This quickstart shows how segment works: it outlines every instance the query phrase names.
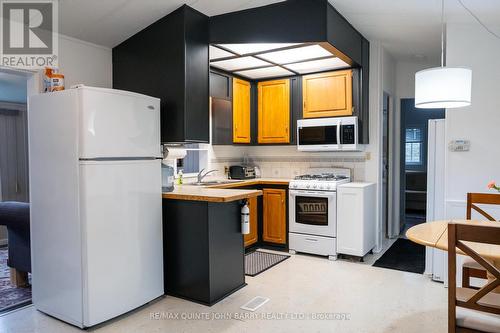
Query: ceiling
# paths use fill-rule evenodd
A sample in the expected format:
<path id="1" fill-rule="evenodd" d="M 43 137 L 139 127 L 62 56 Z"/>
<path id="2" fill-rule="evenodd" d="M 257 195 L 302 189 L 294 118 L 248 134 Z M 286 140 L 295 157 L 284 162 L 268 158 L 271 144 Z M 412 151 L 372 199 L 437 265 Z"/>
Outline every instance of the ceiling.
<path id="1" fill-rule="evenodd" d="M 334 55 L 335 54 L 319 44 L 311 43 L 277 43 L 253 43 L 248 44 L 216 44 L 210 46 L 210 65 L 215 68 L 251 79 L 260 79 L 272 77 L 289 76 L 350 67 L 351 66 Z"/>
<path id="2" fill-rule="evenodd" d="M 169 13 L 185 3 L 209 16 L 280 2 L 281 0 L 117 0 L 65 0 L 59 2 L 60 32 L 66 35 L 101 45 L 112 47 L 117 45 L 158 19 Z M 370 40 L 379 40 L 397 60 L 415 60 L 438 61 L 440 50 L 440 20 L 441 0 L 328 0 L 351 24 Z M 461 0 L 492 29 L 500 33 L 500 0 Z M 474 20 L 459 4 L 456 0 L 446 0 L 446 19 L 450 22 L 455 22 L 477 24 Z"/>
<path id="3" fill-rule="evenodd" d="M 440 54 L 440 42 L 441 0 L 328 0 L 332 5 L 359 31 L 369 40 L 378 40 L 398 60 L 439 62 Z M 464 4 L 476 14 L 488 27 L 496 32 L 500 33 L 500 0 L 461 0 Z M 479 25 L 456 0 L 445 0 L 445 21 L 452 23 L 465 23 Z"/>
<path id="4" fill-rule="evenodd" d="M 72 37 L 109 47 L 114 47 L 120 43 L 149 25 L 182 5 L 186 4 L 207 15 L 212 16 L 229 12 L 281 2 L 283 0 L 139 0 L 65 0 L 59 2 L 59 19 L 60 33 Z"/>

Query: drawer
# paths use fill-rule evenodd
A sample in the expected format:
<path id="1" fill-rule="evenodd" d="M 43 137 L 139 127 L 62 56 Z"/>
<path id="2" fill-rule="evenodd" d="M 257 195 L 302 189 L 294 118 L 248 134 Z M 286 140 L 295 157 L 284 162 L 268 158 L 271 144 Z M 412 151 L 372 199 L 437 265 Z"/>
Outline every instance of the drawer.
<path id="1" fill-rule="evenodd" d="M 334 238 L 318 236 L 302 234 L 290 233 L 289 236 L 289 249 L 299 252 L 309 253 L 314 254 L 328 256 L 336 256 L 336 239 Z"/>

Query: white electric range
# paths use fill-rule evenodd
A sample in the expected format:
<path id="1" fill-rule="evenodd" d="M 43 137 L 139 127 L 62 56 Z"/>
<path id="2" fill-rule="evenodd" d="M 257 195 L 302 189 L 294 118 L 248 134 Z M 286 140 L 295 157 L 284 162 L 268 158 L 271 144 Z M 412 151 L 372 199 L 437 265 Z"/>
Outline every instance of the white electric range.
<path id="1" fill-rule="evenodd" d="M 351 169 L 320 169 L 312 171 L 310 174 L 301 175 L 290 181 L 289 190 L 289 247 L 290 253 L 302 252 L 328 256 L 331 261 L 337 259 L 336 240 L 337 198 L 336 193 L 337 185 L 347 183 L 351 181 Z"/>

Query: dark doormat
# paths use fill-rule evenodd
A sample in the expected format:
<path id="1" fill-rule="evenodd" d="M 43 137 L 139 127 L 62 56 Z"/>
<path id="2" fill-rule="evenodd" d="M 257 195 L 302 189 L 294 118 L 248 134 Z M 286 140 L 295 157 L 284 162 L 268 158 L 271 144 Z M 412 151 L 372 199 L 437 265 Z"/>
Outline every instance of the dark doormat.
<path id="1" fill-rule="evenodd" d="M 399 238 L 373 265 L 373 266 L 421 274 L 423 274 L 425 267 L 425 246 L 417 244 L 407 239 Z"/>
<path id="2" fill-rule="evenodd" d="M 249 253 L 245 255 L 245 275 L 251 276 L 255 276 L 276 265 L 290 257 L 289 255 L 284 255 L 266 252 L 256 250 L 256 251 Z"/>

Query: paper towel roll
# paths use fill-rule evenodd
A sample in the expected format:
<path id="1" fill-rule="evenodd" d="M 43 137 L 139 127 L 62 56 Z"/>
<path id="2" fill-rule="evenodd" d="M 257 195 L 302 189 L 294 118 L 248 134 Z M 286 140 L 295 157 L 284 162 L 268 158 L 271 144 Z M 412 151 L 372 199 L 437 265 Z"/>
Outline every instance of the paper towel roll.
<path id="1" fill-rule="evenodd" d="M 182 148 L 169 147 L 165 148 L 165 152 L 166 152 L 164 160 L 168 160 L 181 159 L 185 157 L 187 153 L 188 152 L 184 149 Z"/>

